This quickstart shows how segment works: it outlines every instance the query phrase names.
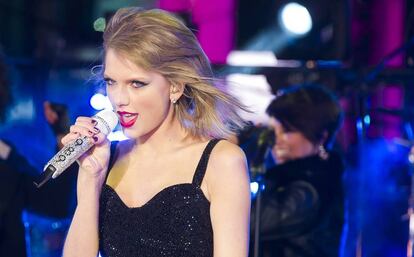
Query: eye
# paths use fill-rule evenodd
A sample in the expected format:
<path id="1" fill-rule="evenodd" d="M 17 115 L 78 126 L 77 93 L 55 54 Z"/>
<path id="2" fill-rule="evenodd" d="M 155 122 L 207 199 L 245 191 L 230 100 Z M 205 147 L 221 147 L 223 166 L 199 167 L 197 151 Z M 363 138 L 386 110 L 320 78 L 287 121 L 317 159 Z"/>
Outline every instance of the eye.
<path id="1" fill-rule="evenodd" d="M 107 86 L 111 86 L 115 84 L 115 81 L 111 80 L 113 79 L 108 78 L 104 78 L 105 84 Z"/>
<path id="2" fill-rule="evenodd" d="M 134 88 L 140 88 L 145 86 L 149 84 L 149 83 L 144 82 L 137 80 L 133 80 L 132 79 L 131 84 Z"/>

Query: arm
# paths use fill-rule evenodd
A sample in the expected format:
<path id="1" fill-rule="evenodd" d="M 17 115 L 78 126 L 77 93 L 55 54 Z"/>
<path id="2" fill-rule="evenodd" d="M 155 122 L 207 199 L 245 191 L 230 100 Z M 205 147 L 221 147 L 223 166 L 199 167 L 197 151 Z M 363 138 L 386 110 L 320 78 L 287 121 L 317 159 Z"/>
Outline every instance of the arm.
<path id="1" fill-rule="evenodd" d="M 78 204 L 71 224 L 65 242 L 63 256 L 66 257 L 79 257 L 83 256 L 88 257 L 96 257 L 98 254 L 99 245 L 98 232 L 99 201 L 99 198 L 103 179 L 98 179 L 90 178 L 80 175 L 86 171 L 79 169 L 78 186 Z"/>
<path id="2" fill-rule="evenodd" d="M 250 184 L 245 157 L 243 151 L 237 146 L 226 141 L 221 141 L 212 152 L 209 167 L 207 173 L 207 186 L 210 198 L 211 206 L 211 211 L 210 209 L 213 230 L 214 234 L 214 257 L 225 257 L 229 256 L 236 257 L 246 257 L 248 254 L 249 222 L 250 206 Z"/>
<path id="3" fill-rule="evenodd" d="M 97 257 L 99 248 L 98 229 L 99 201 L 102 185 L 106 177 L 106 172 L 108 168 L 110 149 L 110 143 L 102 133 L 94 131 L 93 119 L 85 117 L 79 117 L 74 125 L 70 129 L 71 132 L 62 139 L 62 143 L 66 144 L 80 136 L 87 136 L 92 138 L 96 138 L 94 147 L 79 159 L 80 167 L 78 174 L 77 189 L 77 198 L 78 204 L 65 242 L 63 256 L 68 257 Z"/>

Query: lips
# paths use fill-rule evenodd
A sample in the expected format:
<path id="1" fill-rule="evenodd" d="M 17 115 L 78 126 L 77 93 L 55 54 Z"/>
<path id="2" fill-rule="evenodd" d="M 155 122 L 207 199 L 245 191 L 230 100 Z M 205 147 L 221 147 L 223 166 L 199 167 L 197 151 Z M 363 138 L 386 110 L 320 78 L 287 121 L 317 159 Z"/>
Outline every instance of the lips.
<path id="1" fill-rule="evenodd" d="M 275 147 L 274 146 L 273 151 L 278 157 L 286 156 L 289 152 L 290 151 L 286 148 L 282 147 Z"/>
<path id="2" fill-rule="evenodd" d="M 125 128 L 128 128 L 134 125 L 138 117 L 138 115 L 137 113 L 133 113 L 121 111 L 116 112 L 118 113 L 121 126 Z"/>

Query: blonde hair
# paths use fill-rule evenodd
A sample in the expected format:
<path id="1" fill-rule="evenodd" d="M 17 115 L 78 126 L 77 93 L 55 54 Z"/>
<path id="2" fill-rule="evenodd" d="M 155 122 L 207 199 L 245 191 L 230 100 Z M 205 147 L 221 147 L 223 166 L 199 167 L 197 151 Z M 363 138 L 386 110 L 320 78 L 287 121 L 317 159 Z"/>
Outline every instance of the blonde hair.
<path id="1" fill-rule="evenodd" d="M 245 125 L 238 113 L 239 110 L 247 110 L 236 98 L 218 88 L 215 84 L 217 80 L 213 78 L 213 73 L 209 61 L 193 33 L 177 18 L 165 11 L 156 9 L 146 10 L 136 7 L 119 9 L 107 24 L 103 36 L 103 41 L 104 50 L 113 49 L 126 57 L 135 64 L 145 69 L 159 72 L 173 85 L 184 86 L 184 94 L 174 105 L 176 115 L 182 126 L 188 131 L 191 136 L 219 138 L 227 138 Z"/>

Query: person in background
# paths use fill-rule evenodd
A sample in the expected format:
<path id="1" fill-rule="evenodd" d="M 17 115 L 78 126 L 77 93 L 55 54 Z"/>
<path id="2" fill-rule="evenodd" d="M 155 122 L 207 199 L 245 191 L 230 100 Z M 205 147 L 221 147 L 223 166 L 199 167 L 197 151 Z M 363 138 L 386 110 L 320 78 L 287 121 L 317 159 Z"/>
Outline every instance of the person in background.
<path id="1" fill-rule="evenodd" d="M 94 126 L 96 122 L 90 118 L 80 116 L 62 141 L 66 144 L 80 135 L 89 137 L 95 143 L 95 147 L 81 158 L 77 188 L 78 204 L 64 247 L 64 256 L 95 257 L 100 252 L 101 256 L 129 256 L 154 257 L 167 256 L 210 257 L 217 256 L 246 257 L 248 253 L 248 242 L 250 203 L 249 180 L 244 152 L 238 146 L 224 140 L 245 124 L 237 112 L 244 108 L 237 99 L 219 89 L 215 84 L 210 64 L 193 33 L 178 19 L 165 11 L 157 10 L 145 10 L 135 7 L 119 9 L 108 23 L 103 34 L 104 57 L 102 75 L 106 85 L 107 94 L 119 119 L 124 133 L 129 139 L 114 145 L 111 154 L 109 141 Z"/>
<path id="2" fill-rule="evenodd" d="M 274 131 L 275 143 L 272 148 L 271 152 L 276 164 L 273 168 L 268 169 L 264 176 L 265 188 L 263 193 L 260 220 L 260 234 L 261 256 L 266 257 L 274 256 L 281 257 L 329 257 L 338 256 L 343 222 L 343 209 L 344 203 L 342 185 L 343 162 L 340 155 L 329 150 L 342 121 L 342 111 L 336 99 L 330 91 L 318 85 L 301 85 L 291 87 L 278 91 L 275 98 L 267 108 L 267 112 L 271 118 L 270 125 Z M 254 234 L 255 213 L 256 209 L 254 204 L 252 211 L 251 233 L 252 239 Z"/>
<path id="3" fill-rule="evenodd" d="M 38 214 L 59 218 L 65 218 L 70 217 L 73 213 L 76 202 L 75 195 L 76 180 L 77 174 L 76 164 L 71 167 L 59 180 L 53 181 L 39 189 L 33 184 L 38 178 L 41 171 L 35 169 L 10 141 L 0 137 L 0 256 L 26 257 L 25 230 L 22 219 L 22 213 L 24 209 Z M 44 105 L 44 114 L 56 137 L 58 147 L 60 138 L 67 132 L 69 127 L 66 109 L 61 105 L 45 102 Z M 11 102 L 11 92 L 7 77 L 7 70 L 4 62 L 0 59 L 0 123 L 5 122 L 7 108 Z"/>

